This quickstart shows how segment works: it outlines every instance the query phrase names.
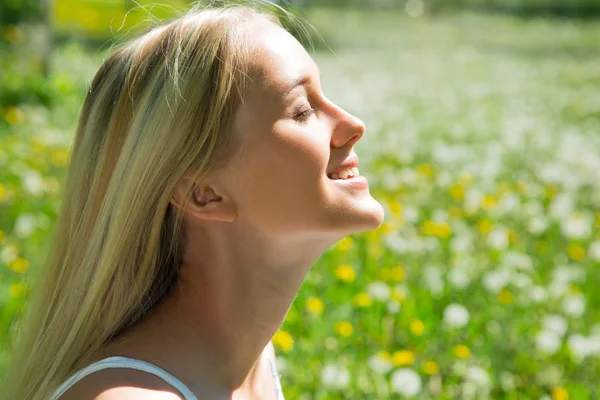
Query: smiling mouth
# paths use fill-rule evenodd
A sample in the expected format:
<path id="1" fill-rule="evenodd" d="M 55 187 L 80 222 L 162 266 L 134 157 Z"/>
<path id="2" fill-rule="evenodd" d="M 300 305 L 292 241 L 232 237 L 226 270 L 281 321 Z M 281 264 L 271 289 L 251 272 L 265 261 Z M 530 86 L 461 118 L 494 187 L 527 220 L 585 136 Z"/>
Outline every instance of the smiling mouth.
<path id="1" fill-rule="evenodd" d="M 328 178 L 334 180 L 345 180 L 350 179 L 354 177 L 361 176 L 357 167 L 351 167 L 353 168 L 349 168 L 342 170 L 338 173 L 331 173 L 327 174 Z"/>

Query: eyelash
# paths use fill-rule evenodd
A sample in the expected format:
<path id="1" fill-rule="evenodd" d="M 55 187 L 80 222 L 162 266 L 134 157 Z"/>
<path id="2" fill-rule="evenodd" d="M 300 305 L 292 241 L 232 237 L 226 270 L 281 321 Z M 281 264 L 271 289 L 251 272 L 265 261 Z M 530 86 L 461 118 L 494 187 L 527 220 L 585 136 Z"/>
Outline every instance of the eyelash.
<path id="1" fill-rule="evenodd" d="M 312 115 L 315 111 L 312 107 L 311 109 L 304 111 L 298 114 L 296 114 L 294 118 L 298 119 L 302 121 L 306 120 L 306 119 Z"/>

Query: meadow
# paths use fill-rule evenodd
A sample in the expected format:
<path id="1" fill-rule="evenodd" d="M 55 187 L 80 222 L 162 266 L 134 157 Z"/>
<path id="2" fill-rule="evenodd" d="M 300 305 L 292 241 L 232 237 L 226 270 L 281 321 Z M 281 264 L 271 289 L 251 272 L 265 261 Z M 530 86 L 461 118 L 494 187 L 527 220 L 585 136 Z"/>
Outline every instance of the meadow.
<path id="1" fill-rule="evenodd" d="M 355 148 L 361 160 L 360 170 L 370 181 L 371 192 L 386 208 L 386 220 L 379 229 L 347 237 L 328 250 L 310 271 L 280 330 L 274 336 L 284 395 L 289 399 L 528 399 L 587 399 L 600 397 L 600 238 L 600 25 L 594 20 L 541 19 L 467 13 L 427 16 L 413 10 L 383 13 L 316 9 L 307 15 L 328 44 L 315 43 L 313 56 L 322 73 L 323 88 L 328 97 L 366 122 L 367 132 Z M 41 84 L 52 96 L 52 106 L 28 102 L 0 108 L 0 368 L 5 369 L 17 331 L 15 322 L 26 303 L 31 286 L 30 274 L 43 261 L 44 249 L 58 210 L 73 132 L 87 86 L 105 53 L 65 39 L 54 49 L 49 76 Z"/>

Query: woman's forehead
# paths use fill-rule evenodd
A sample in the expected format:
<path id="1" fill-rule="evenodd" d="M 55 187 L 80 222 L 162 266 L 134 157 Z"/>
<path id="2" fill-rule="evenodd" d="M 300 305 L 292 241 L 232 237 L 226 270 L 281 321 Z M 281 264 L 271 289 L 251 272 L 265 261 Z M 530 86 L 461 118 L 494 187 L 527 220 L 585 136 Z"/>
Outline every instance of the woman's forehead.
<path id="1" fill-rule="evenodd" d="M 258 25 L 251 34 L 254 47 L 250 69 L 250 75 L 253 81 L 251 91 L 268 92 L 275 96 L 282 97 L 300 80 L 310 76 L 317 80 L 319 76 L 319 71 L 313 60 L 299 42 L 286 30 L 271 23 L 266 23 Z"/>

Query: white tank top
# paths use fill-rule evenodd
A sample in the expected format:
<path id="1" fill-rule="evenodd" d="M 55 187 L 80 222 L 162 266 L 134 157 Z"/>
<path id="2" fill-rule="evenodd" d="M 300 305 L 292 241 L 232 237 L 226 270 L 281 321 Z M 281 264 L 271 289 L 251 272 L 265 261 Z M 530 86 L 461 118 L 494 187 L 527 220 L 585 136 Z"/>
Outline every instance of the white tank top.
<path id="1" fill-rule="evenodd" d="M 51 400 L 56 400 L 77 382 L 92 373 L 105 368 L 128 368 L 147 372 L 159 377 L 173 387 L 183 396 L 184 400 L 198 400 L 196 396 L 179 380 L 169 373 L 153 364 L 148 362 L 127 357 L 117 356 L 111 356 L 93 363 L 84 368 L 77 371 L 62 384 L 57 389 L 52 395 Z M 278 373 L 273 359 L 269 359 L 271 370 L 275 383 L 276 400 L 284 400 Z"/>

